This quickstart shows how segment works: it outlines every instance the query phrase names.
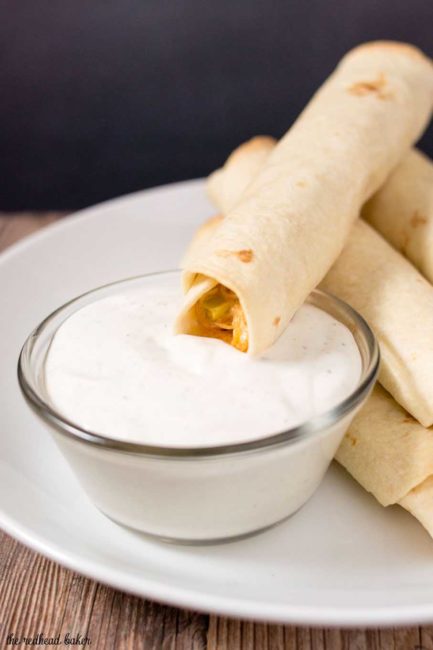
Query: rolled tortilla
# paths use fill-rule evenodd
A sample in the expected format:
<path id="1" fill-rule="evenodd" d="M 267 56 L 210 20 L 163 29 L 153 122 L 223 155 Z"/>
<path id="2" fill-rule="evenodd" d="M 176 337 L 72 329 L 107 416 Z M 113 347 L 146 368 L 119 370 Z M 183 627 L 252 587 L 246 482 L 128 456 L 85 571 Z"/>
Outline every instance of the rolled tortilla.
<path id="1" fill-rule="evenodd" d="M 367 403 L 355 417 L 336 454 L 336 460 L 369 492 L 384 506 L 399 504 L 414 515 L 433 537 L 433 430 L 423 427 L 396 403 L 382 387 L 377 384 Z"/>
<path id="2" fill-rule="evenodd" d="M 207 239 L 186 256 L 183 263 L 184 273 L 185 302 L 176 324 L 177 332 L 200 334 L 220 338 L 251 354 L 259 354 L 274 342 L 311 291 L 322 279 L 340 253 L 362 205 L 379 187 L 426 126 L 433 102 L 433 68 L 430 60 L 415 48 L 408 45 L 384 42 L 360 46 L 346 55 L 334 73 L 316 94 L 292 128 L 273 150 L 262 169 L 245 190 L 238 204 L 231 210 L 212 239 Z"/>
<path id="3" fill-rule="evenodd" d="M 420 271 L 433 284 L 433 162 L 418 150 L 411 150 L 392 173 L 383 187 L 371 200 L 367 202 L 362 211 L 362 216 L 384 236 L 394 247 L 405 255 Z"/>
<path id="4" fill-rule="evenodd" d="M 377 385 L 373 391 L 366 406 L 356 415 L 335 457 L 367 491 L 372 493 L 381 504 L 386 506 L 400 502 L 415 488 L 419 486 L 428 478 L 433 475 L 433 430 L 424 427 L 407 413 L 381 386 Z"/>
<path id="5" fill-rule="evenodd" d="M 218 206 L 222 213 L 226 214 L 234 208 L 249 184 L 263 166 L 269 155 L 277 143 L 275 139 L 269 136 L 256 136 L 235 149 L 226 161 L 223 167 L 217 170 L 210 175 L 207 182 L 207 190 L 209 197 L 214 204 Z"/>
<path id="6" fill-rule="evenodd" d="M 381 353 L 381 364 L 378 378 L 380 382 L 403 407 L 425 427 L 433 425 L 433 287 L 420 273 L 370 226 L 362 220 L 358 220 L 341 255 L 325 277 L 320 286 L 344 300 L 362 314 L 374 331 L 379 342 Z"/>

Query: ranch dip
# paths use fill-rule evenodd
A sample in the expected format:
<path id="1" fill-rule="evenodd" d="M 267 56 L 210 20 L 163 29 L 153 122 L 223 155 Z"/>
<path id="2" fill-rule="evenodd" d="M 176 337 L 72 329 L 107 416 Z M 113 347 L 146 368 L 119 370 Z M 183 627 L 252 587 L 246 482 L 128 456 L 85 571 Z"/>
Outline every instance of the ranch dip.
<path id="1" fill-rule="evenodd" d="M 161 446 L 184 447 L 211 446 L 252 440 L 286 430 L 330 409 L 349 395 L 358 383 L 362 367 L 358 347 L 348 328 L 325 312 L 309 304 L 302 306 L 278 341 L 261 358 L 252 358 L 219 340 L 185 335 L 174 335 L 172 328 L 180 303 L 179 278 L 160 275 L 154 277 L 151 285 L 123 290 L 117 294 L 101 298 L 77 311 L 59 327 L 50 346 L 45 365 L 46 390 L 52 405 L 65 417 L 85 429 L 115 439 Z"/>

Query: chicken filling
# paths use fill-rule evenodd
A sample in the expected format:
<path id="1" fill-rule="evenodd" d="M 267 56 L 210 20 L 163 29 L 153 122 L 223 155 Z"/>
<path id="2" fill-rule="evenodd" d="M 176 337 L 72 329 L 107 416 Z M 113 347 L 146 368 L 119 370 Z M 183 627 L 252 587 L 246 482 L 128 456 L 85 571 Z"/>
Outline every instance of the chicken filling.
<path id="1" fill-rule="evenodd" d="M 223 340 L 243 352 L 248 351 L 248 333 L 246 319 L 238 298 L 234 292 L 219 283 L 217 286 L 202 296 L 196 304 L 196 316 L 199 323 L 203 329 L 203 335 Z"/>

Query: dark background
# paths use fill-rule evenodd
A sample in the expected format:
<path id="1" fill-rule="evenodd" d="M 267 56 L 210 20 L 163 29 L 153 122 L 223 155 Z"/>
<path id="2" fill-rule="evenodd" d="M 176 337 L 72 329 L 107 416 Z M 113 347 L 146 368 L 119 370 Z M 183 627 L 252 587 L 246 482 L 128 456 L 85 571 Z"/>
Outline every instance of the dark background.
<path id="1" fill-rule="evenodd" d="M 162 183 L 205 175 L 219 165 L 237 144 L 255 134 L 268 133 L 278 137 L 284 133 L 319 84 L 325 79 L 344 52 L 360 42 L 383 37 L 413 42 L 433 56 L 433 0 L 269 0 L 215 1 L 197 0 L 0 0 L 0 210 L 77 208 L 123 193 Z M 422 148 L 433 157 L 433 131 L 432 127 L 422 141 Z"/>

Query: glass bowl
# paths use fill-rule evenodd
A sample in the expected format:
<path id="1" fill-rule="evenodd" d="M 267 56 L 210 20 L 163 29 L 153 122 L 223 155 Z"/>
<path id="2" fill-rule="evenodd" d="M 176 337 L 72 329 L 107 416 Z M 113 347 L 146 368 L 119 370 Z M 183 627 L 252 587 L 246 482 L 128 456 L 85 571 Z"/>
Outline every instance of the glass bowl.
<path id="1" fill-rule="evenodd" d="M 362 362 L 362 372 L 357 386 L 344 400 L 328 411 L 286 431 L 272 432 L 266 438 L 225 446 L 184 448 L 162 447 L 115 440 L 83 428 L 62 416 L 49 401 L 44 383 L 44 364 L 50 344 L 59 326 L 76 311 L 96 300 L 132 288 L 138 288 L 154 281 L 156 274 L 149 274 L 120 281 L 98 288 L 76 298 L 57 309 L 38 325 L 25 342 L 19 358 L 18 369 L 19 384 L 26 401 L 44 423 L 73 469 L 87 494 L 97 508 L 117 523 L 165 540 L 186 543 L 212 543 L 246 536 L 266 529 L 282 521 L 299 509 L 317 489 L 354 415 L 367 399 L 376 379 L 379 362 L 379 351 L 375 337 L 365 320 L 347 304 L 330 294 L 317 290 L 310 295 L 308 302 L 327 312 L 350 329 L 358 346 Z M 165 275 L 180 272 L 168 270 Z"/>

